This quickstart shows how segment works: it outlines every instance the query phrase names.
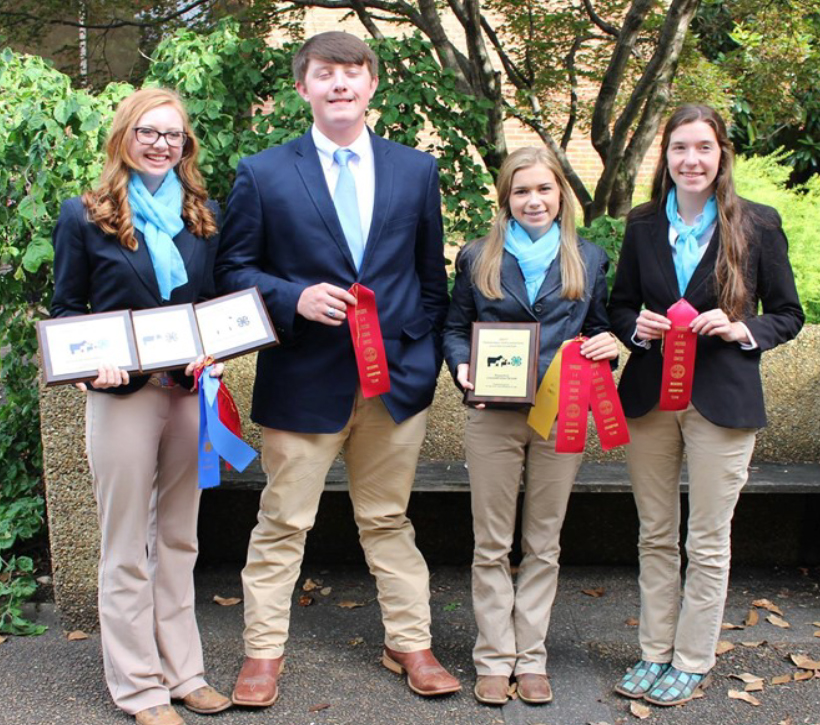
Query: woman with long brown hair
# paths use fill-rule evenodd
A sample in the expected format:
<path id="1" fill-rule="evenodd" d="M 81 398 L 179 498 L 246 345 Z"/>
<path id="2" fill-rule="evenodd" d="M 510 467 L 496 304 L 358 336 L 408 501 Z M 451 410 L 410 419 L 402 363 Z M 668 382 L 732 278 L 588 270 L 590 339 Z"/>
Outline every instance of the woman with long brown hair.
<path id="1" fill-rule="evenodd" d="M 746 482 L 757 429 L 767 424 L 759 369 L 761 353 L 796 336 L 804 320 L 787 254 L 787 242 L 776 210 L 739 198 L 732 183 L 733 153 L 724 122 L 711 107 L 688 104 L 676 110 L 665 126 L 650 202 L 631 211 L 608 309 L 614 332 L 631 351 L 619 387 L 631 439 L 626 458 L 640 520 L 639 542 L 641 606 L 640 631 L 641 658 L 616 685 L 617 693 L 661 705 L 677 705 L 689 700 L 708 683 L 722 620 L 729 575 L 731 519 L 741 489 Z M 694 369 L 670 365 L 669 374 L 682 382 L 691 374 L 691 399 L 659 409 L 664 368 L 663 336 L 673 326 L 667 311 L 682 298 L 690 305 L 688 330 L 695 345 Z M 679 480 L 684 452 L 687 458 L 689 512 L 685 587 L 681 587 Z"/>
<path id="2" fill-rule="evenodd" d="M 555 454 L 555 426 L 547 441 L 527 425 L 527 409 L 506 410 L 480 406 L 469 410 L 464 440 L 470 480 L 475 544 L 472 572 L 473 605 L 479 632 L 473 655 L 477 674 L 474 696 L 482 704 L 503 705 L 507 700 L 511 677 L 515 677 L 519 699 L 536 706 L 553 700 L 548 676 L 546 638 L 557 585 L 560 531 L 582 454 Z M 563 342 L 580 334 L 589 335 L 580 352 L 592 361 L 617 358 L 617 341 L 610 333 L 606 310 L 608 257 L 603 250 L 577 236 L 572 192 L 555 155 L 546 148 L 527 147 L 511 152 L 500 168 L 497 184 L 499 211 L 488 236 L 466 245 L 457 258 L 455 286 L 444 332 L 444 357 L 457 384 L 462 390 L 473 389 L 469 367 L 471 328 L 473 321 L 536 322 L 540 324 L 539 383 Z M 525 472 L 525 496 L 522 525 L 523 557 L 514 586 L 509 563 L 523 465 Z"/>
<path id="3" fill-rule="evenodd" d="M 192 393 L 194 365 L 202 361 L 192 361 L 184 371 L 132 376 L 111 364 L 100 365 L 98 377 L 88 385 L 86 403 L 86 444 L 100 524 L 99 609 L 104 666 L 108 688 L 117 706 L 135 717 L 139 725 L 179 725 L 184 721 L 169 703 L 176 698 L 194 712 L 208 714 L 226 709 L 231 702 L 207 684 L 194 608 L 193 570 L 197 555 L 196 531 L 199 496 L 197 477 L 198 397 Z M 198 144 L 179 96 L 170 90 L 155 88 L 137 91 L 119 103 L 108 138 L 106 159 L 98 188 L 64 202 L 54 233 L 54 290 L 51 313 L 55 317 L 128 309 L 143 309 L 203 300 L 213 294 L 213 267 L 217 243 L 217 207 L 209 201 L 197 165 Z M 221 366 L 215 366 L 211 375 L 221 375 Z"/>

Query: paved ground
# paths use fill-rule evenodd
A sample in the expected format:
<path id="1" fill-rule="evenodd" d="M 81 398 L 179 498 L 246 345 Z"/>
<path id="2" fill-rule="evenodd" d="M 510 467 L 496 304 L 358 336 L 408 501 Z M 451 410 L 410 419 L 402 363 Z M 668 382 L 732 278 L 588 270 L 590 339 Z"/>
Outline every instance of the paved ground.
<path id="1" fill-rule="evenodd" d="M 273 708 L 260 711 L 235 709 L 209 718 L 186 713 L 188 725 L 414 725 L 428 723 L 455 725 L 621 725 L 640 721 L 629 712 L 629 702 L 611 694 L 611 686 L 638 655 L 636 627 L 627 621 L 639 614 L 635 569 L 580 567 L 564 568 L 550 636 L 550 667 L 556 702 L 546 707 L 529 707 L 515 700 L 500 710 L 477 705 L 470 694 L 473 676 L 470 652 L 474 635 L 467 568 L 435 567 L 431 584 L 436 650 L 441 660 L 464 680 L 465 693 L 432 701 L 417 697 L 379 664 L 381 634 L 374 586 L 364 568 L 309 568 L 304 573 L 332 590 L 325 595 L 314 590 L 315 603 L 306 607 L 295 606 L 281 699 Z M 764 619 L 770 613 L 759 608 L 760 622 L 754 626 L 725 632 L 723 637 L 736 647 L 720 657 L 707 697 L 679 708 L 653 709 L 645 722 L 654 725 L 820 725 L 820 678 L 773 686 L 770 678 L 799 671 L 788 659 L 791 654 L 803 654 L 820 661 L 820 570 L 738 569 L 734 571 L 725 621 L 742 625 L 755 599 L 766 598 L 780 607 L 790 628 L 777 628 Z M 98 634 L 83 641 L 68 642 L 50 605 L 42 605 L 37 616 L 52 628 L 41 638 L 11 638 L 0 646 L 0 725 L 90 725 L 134 722 L 111 705 L 103 683 Z M 242 606 L 222 607 L 212 602 L 214 596 L 242 596 L 237 568 L 198 572 L 198 610 L 210 682 L 227 693 L 241 662 Z M 729 676 L 748 672 L 766 678 L 763 692 L 755 692 L 759 707 L 728 698 L 729 690 L 743 690 L 743 683 Z M 595 598 L 581 592 L 602 587 L 603 595 Z M 355 609 L 338 606 L 344 601 L 365 605 Z"/>

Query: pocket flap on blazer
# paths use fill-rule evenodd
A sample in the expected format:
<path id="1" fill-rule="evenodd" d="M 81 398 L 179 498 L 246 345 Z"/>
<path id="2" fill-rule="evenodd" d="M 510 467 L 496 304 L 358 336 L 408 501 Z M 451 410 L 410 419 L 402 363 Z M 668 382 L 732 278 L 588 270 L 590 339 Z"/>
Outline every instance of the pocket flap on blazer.
<path id="1" fill-rule="evenodd" d="M 407 337 L 414 340 L 419 340 L 429 333 L 432 329 L 432 324 L 426 316 L 421 318 L 407 322 L 403 325 L 402 334 Z"/>

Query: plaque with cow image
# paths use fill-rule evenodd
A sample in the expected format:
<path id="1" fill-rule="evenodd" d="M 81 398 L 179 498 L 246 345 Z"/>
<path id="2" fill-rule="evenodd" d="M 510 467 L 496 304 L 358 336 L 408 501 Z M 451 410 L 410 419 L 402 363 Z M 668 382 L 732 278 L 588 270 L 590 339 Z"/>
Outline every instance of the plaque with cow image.
<path id="1" fill-rule="evenodd" d="M 510 322 L 473 322 L 472 329 L 470 371 L 470 379 L 475 389 L 466 393 L 465 402 L 470 405 L 484 404 L 488 407 L 521 407 L 534 405 L 537 387 L 540 324 L 536 323 Z"/>

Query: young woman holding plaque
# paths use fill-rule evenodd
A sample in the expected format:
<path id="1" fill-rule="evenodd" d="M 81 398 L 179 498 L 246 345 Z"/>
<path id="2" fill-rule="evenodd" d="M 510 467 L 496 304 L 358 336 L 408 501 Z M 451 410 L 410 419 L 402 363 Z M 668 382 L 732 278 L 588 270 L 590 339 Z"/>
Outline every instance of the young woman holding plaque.
<path id="1" fill-rule="evenodd" d="M 689 700 L 707 684 L 707 675 L 713 666 L 726 595 L 730 560 L 730 523 L 739 494 L 746 481 L 757 429 L 767 424 L 759 369 L 761 353 L 795 337 L 804 319 L 787 253 L 787 244 L 777 211 L 737 197 L 732 180 L 733 152 L 722 118 L 708 106 L 686 105 L 675 111 L 665 127 L 650 201 L 630 213 L 609 307 L 613 330 L 631 351 L 619 388 L 632 442 L 627 448 L 628 467 L 640 519 L 639 543 L 641 606 L 640 630 L 641 660 L 628 671 L 615 688 L 619 694 L 661 705 L 677 705 Z M 689 513 L 685 586 L 681 592 L 679 537 L 679 483 L 683 453 L 687 456 Z"/>
<path id="2" fill-rule="evenodd" d="M 193 568 L 197 557 L 197 518 L 199 498 L 197 464 L 199 397 L 191 392 L 195 360 L 185 369 L 162 374 L 132 376 L 112 365 L 102 365 L 86 397 L 86 445 L 100 521 L 99 608 L 105 676 L 112 699 L 141 725 L 178 725 L 184 721 L 169 703 L 174 697 L 195 713 L 216 713 L 230 706 L 230 701 L 205 683 L 202 651 L 194 610 Z M 119 103 L 107 141 L 107 153 L 99 187 L 64 203 L 54 233 L 54 274 L 53 317 L 196 302 L 213 296 L 213 263 L 217 245 L 217 206 L 209 201 L 196 163 L 199 146 L 179 97 L 169 90 L 154 88 L 137 91 Z M 221 365 L 215 365 L 211 375 L 221 375 Z"/>
<path id="3" fill-rule="evenodd" d="M 555 454 L 555 425 L 547 441 L 527 425 L 528 409 L 499 409 L 480 405 L 469 410 L 464 440 L 470 478 L 475 544 L 472 572 L 473 604 L 479 632 L 473 655 L 477 676 L 474 694 L 479 703 L 501 705 L 507 701 L 510 678 L 515 677 L 519 697 L 529 704 L 547 704 L 553 697 L 547 674 L 546 636 L 557 585 L 560 532 L 570 492 L 581 460 L 581 454 Z M 467 244 L 457 257 L 455 286 L 444 332 L 444 355 L 455 381 L 462 390 L 472 390 L 470 370 L 471 325 L 474 321 L 533 322 L 540 323 L 539 384 L 563 342 L 581 334 L 589 336 L 580 351 L 589 360 L 610 360 L 618 357 L 617 342 L 610 332 L 606 309 L 608 257 L 603 250 L 576 235 L 573 195 L 554 154 L 545 148 L 527 147 L 512 152 L 502 164 L 497 183 L 499 210 L 488 236 Z M 508 556 L 513 542 L 522 465 L 526 484 L 522 538 L 523 557 L 514 587 Z"/>

